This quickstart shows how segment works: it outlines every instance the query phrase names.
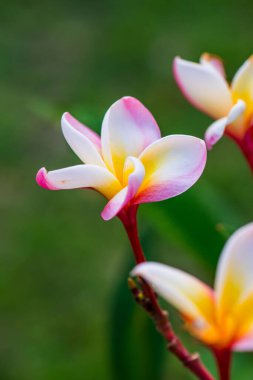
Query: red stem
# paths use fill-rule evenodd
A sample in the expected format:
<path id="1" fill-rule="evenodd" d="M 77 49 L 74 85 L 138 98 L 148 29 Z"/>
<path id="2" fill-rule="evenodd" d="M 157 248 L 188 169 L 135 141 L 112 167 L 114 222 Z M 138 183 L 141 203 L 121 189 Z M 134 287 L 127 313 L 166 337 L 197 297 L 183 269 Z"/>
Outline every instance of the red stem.
<path id="1" fill-rule="evenodd" d="M 175 334 L 170 323 L 167 313 L 163 310 L 161 308 L 157 300 L 156 295 L 153 290 L 145 281 L 141 281 L 142 290 L 146 300 L 148 301 L 143 307 L 153 319 L 158 330 L 167 342 L 167 349 L 173 354 L 200 380 L 214 380 L 214 379 L 204 366 L 201 361 L 198 354 L 192 354 L 187 350 L 179 339 Z M 124 226 L 130 241 L 135 257 L 136 263 L 138 264 L 146 261 L 140 242 L 138 234 L 137 220 L 136 215 L 138 206 L 134 205 L 125 210 L 121 211 L 118 216 Z M 136 291 L 138 294 L 138 289 L 132 289 L 132 292 L 135 297 Z"/>
<path id="2" fill-rule="evenodd" d="M 122 222 L 124 226 L 131 244 L 135 257 L 136 263 L 139 264 L 146 261 L 140 242 L 138 234 L 137 220 L 136 216 L 138 207 L 138 205 L 135 205 L 130 207 L 126 210 L 121 211 L 119 215 L 118 216 Z"/>
<path id="3" fill-rule="evenodd" d="M 252 152 L 248 152 L 250 151 L 244 149 L 244 147 L 240 146 L 241 149 L 247 161 L 252 173 L 253 173 L 253 150 L 252 148 Z"/>
<path id="4" fill-rule="evenodd" d="M 217 350 L 219 349 L 214 349 L 213 351 L 216 361 L 219 373 L 220 380 L 230 380 L 231 361 L 232 355 L 231 350 L 229 349 L 223 349 Z"/>
<path id="5" fill-rule="evenodd" d="M 239 138 L 228 131 L 226 131 L 226 135 L 227 135 L 234 140 L 241 150 L 248 163 L 249 166 L 253 174 L 253 126 L 250 126 L 246 131 L 244 136 L 241 138 Z"/>

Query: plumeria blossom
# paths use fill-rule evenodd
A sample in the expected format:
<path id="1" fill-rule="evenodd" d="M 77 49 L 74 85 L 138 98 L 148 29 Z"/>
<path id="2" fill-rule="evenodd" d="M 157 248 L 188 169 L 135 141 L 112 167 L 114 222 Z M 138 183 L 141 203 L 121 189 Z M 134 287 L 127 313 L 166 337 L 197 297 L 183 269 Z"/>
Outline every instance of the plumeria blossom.
<path id="1" fill-rule="evenodd" d="M 172 135 L 161 138 L 159 127 L 151 114 L 137 99 L 130 97 L 124 97 L 112 105 L 105 114 L 102 125 L 101 137 L 85 126 L 68 113 L 64 114 L 62 118 L 62 129 L 64 137 L 72 149 L 83 163 L 75 166 L 47 172 L 45 168 L 40 169 L 36 177 L 38 185 L 50 190 L 57 190 L 79 188 L 91 188 L 99 192 L 107 198 L 108 202 L 102 213 L 103 219 L 108 220 L 117 215 L 121 210 L 126 209 L 131 205 L 137 205 L 141 203 L 160 201 L 180 194 L 188 189 L 198 180 L 205 166 L 206 158 L 206 150 L 204 141 L 191 136 L 179 135 Z"/>
<path id="2" fill-rule="evenodd" d="M 204 53 L 200 59 L 200 63 L 196 63 L 184 60 L 178 57 L 175 58 L 173 68 L 175 78 L 179 87 L 184 95 L 191 104 L 214 119 L 216 120 L 207 130 L 205 136 L 208 149 L 211 149 L 214 144 L 225 134 L 234 139 L 242 149 L 253 168 L 253 56 L 249 57 L 236 73 L 231 83 L 228 83 L 225 76 L 225 71 L 221 59 L 215 56 Z"/>
<path id="3" fill-rule="evenodd" d="M 153 286 L 157 293 L 177 308 L 181 314 L 187 329 L 196 337 L 205 344 L 215 349 L 231 349 L 235 351 L 249 351 L 253 349 L 253 238 L 253 222 L 239 229 L 230 237 L 223 250 L 217 268 L 214 290 L 193 276 L 178 269 L 173 268 L 163 264 L 149 262 L 137 265 L 131 275 L 140 276 Z"/>

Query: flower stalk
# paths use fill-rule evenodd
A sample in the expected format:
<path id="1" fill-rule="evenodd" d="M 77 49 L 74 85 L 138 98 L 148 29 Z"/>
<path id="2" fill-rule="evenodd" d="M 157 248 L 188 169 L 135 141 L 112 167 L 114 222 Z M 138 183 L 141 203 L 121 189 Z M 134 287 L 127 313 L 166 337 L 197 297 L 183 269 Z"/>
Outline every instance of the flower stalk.
<path id="1" fill-rule="evenodd" d="M 232 139 L 237 145 L 240 149 L 244 156 L 247 162 L 252 173 L 253 173 L 253 126 L 251 126 L 246 132 L 243 138 L 239 138 L 228 131 L 226 131 L 226 135 Z"/>
<path id="2" fill-rule="evenodd" d="M 231 349 L 227 348 L 229 349 L 225 349 L 217 350 L 219 349 L 214 349 L 213 352 L 214 355 L 216 360 L 217 366 L 219 373 L 220 380 L 230 380 L 230 376 L 231 364 L 232 354 Z"/>
<path id="3" fill-rule="evenodd" d="M 146 261 L 140 242 L 138 234 L 137 219 L 137 215 L 138 205 L 134 205 L 127 208 L 129 209 L 124 210 L 124 209 L 120 212 L 118 216 L 121 221 L 123 224 L 126 231 L 133 250 L 133 252 L 135 256 L 135 260 L 137 264 L 142 263 Z"/>
<path id="4" fill-rule="evenodd" d="M 240 147 L 243 152 L 246 159 L 253 174 L 253 126 L 252 126 L 246 131 L 243 142 Z"/>
<path id="5" fill-rule="evenodd" d="M 130 290 L 135 300 L 150 316 L 153 320 L 158 331 L 165 339 L 167 343 L 167 349 L 180 360 L 183 365 L 187 368 L 200 380 L 215 380 L 204 366 L 200 359 L 199 355 L 196 353 L 191 354 L 184 346 L 180 339 L 175 334 L 170 323 L 168 313 L 161 308 L 157 300 L 157 296 L 152 288 L 148 283 L 141 279 L 139 280 L 140 288 L 136 285 L 134 280 L 130 278 L 128 282 Z M 124 210 L 118 215 L 124 226 L 130 241 L 135 257 L 136 263 L 140 264 L 146 261 L 140 242 L 138 234 L 137 220 L 136 216 L 137 210 L 137 206 L 130 206 L 129 208 Z"/>

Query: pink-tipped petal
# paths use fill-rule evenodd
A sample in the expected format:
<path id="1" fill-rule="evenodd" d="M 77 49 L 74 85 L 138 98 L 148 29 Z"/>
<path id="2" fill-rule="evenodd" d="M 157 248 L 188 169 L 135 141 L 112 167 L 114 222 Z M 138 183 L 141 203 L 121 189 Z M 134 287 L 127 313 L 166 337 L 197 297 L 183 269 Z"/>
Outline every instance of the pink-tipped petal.
<path id="1" fill-rule="evenodd" d="M 232 347 L 233 351 L 240 352 L 246 352 L 253 351 L 253 334 L 246 336 L 238 341 L 234 343 Z"/>
<path id="2" fill-rule="evenodd" d="M 207 147 L 208 150 L 211 150 L 214 145 L 221 139 L 224 134 L 227 124 L 227 117 L 222 117 L 224 118 L 219 119 L 211 124 L 208 128 L 205 133 L 205 140 Z"/>
<path id="3" fill-rule="evenodd" d="M 132 276 L 139 276 L 146 280 L 156 291 L 160 295 L 167 301 L 177 308 L 183 316 L 205 324 L 211 321 L 213 317 L 214 304 L 213 293 L 212 289 L 191 275 L 180 270 L 163 264 L 152 262 L 148 262 L 137 265 L 131 273 Z"/>
<path id="4" fill-rule="evenodd" d="M 246 105 L 244 101 L 240 99 L 239 99 L 235 105 L 234 105 L 230 111 L 228 116 L 227 123 L 228 125 L 233 123 L 237 121 L 241 116 L 244 112 L 246 108 Z"/>
<path id="5" fill-rule="evenodd" d="M 205 53 L 201 55 L 200 59 L 200 63 L 204 65 L 208 65 L 217 72 L 224 78 L 226 77 L 225 71 L 222 59 L 219 57 L 215 55 L 212 55 L 208 53 Z"/>
<path id="6" fill-rule="evenodd" d="M 156 140 L 160 138 L 160 130 L 154 118 L 141 102 L 132 97 L 123 97 L 112 105 L 107 112 L 103 120 L 101 137 L 103 157 L 112 171 L 114 171 L 118 178 L 121 178 L 125 160 L 128 156 L 138 156 L 144 148 Z"/>
<path id="7" fill-rule="evenodd" d="M 204 169 L 206 161 L 206 147 L 204 141 L 195 137 L 183 135 L 172 135 L 163 138 L 155 142 L 145 149 L 140 158 L 145 168 L 146 174 L 142 185 L 135 200 L 135 203 L 142 203 L 159 201 L 179 195 L 191 187 L 200 177 Z"/>
<path id="8" fill-rule="evenodd" d="M 124 188 L 110 200 L 102 212 L 101 216 L 105 220 L 110 220 L 115 216 L 126 206 L 130 203 L 135 196 L 142 182 L 145 175 L 145 170 L 140 160 L 133 157 L 129 157 L 125 164 L 125 172 L 127 172 L 127 186 Z"/>
<path id="9" fill-rule="evenodd" d="M 61 190 L 79 188 L 92 188 L 98 191 L 104 195 L 107 199 L 111 199 L 115 194 L 119 192 L 122 187 L 118 181 L 107 169 L 93 165 L 79 165 L 47 172 L 44 168 L 39 171 L 37 175 L 37 183 L 41 186 L 47 189 L 54 190 Z"/>
<path id="10" fill-rule="evenodd" d="M 99 135 L 95 132 L 80 122 L 69 113 L 67 112 L 65 112 L 62 117 L 62 122 L 69 124 L 71 127 L 75 129 L 90 140 L 96 147 L 99 152 L 101 149 L 101 140 Z"/>
<path id="11" fill-rule="evenodd" d="M 228 116 L 220 119 L 211 124 L 206 131 L 205 135 L 205 139 L 207 146 L 207 147 L 210 151 L 214 145 L 219 141 L 224 134 L 227 126 L 228 126 L 233 123 L 237 122 L 237 120 L 241 117 L 245 110 L 246 106 L 244 101 L 240 100 L 238 100 L 236 104 L 233 106 L 228 115 Z"/>
<path id="12" fill-rule="evenodd" d="M 189 102 L 199 109 L 215 119 L 226 116 L 232 106 L 232 99 L 228 85 L 223 77 L 209 65 L 205 64 L 199 64 L 184 60 L 178 57 L 174 59 L 173 69 L 174 75 L 177 83 L 182 92 Z"/>
<path id="13" fill-rule="evenodd" d="M 45 189 L 52 190 L 58 190 L 60 189 L 56 187 L 49 183 L 51 182 L 48 181 L 47 174 L 48 174 L 46 169 L 43 166 L 38 172 L 36 176 L 36 181 L 38 185 Z"/>
<path id="14" fill-rule="evenodd" d="M 253 281 L 253 222 L 236 231 L 230 238 L 226 244 L 221 255 L 218 265 L 215 284 L 215 288 L 217 296 L 217 306 L 219 318 L 229 313 L 240 315 L 241 326 L 243 323 L 243 317 L 242 312 L 247 309 L 247 297 L 252 297 Z M 249 312 L 245 313 L 245 321 L 249 322 Z M 251 312 L 252 323 L 253 321 L 253 312 Z"/>
<path id="15" fill-rule="evenodd" d="M 102 159 L 100 152 L 100 137 L 88 128 L 83 125 L 68 113 L 64 113 L 62 117 L 62 130 L 65 138 L 68 143 L 77 156 L 85 163 L 106 167 Z"/>

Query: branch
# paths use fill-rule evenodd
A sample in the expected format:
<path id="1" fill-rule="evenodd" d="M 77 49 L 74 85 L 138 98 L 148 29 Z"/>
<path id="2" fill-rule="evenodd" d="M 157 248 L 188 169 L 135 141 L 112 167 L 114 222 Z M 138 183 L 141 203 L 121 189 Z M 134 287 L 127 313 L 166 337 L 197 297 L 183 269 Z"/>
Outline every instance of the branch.
<path id="1" fill-rule="evenodd" d="M 204 366 L 201 361 L 198 354 L 193 354 L 189 353 L 177 336 L 175 334 L 169 320 L 168 313 L 161 309 L 156 296 L 152 288 L 146 282 L 141 279 L 140 280 L 141 289 L 137 287 L 133 279 L 129 279 L 128 283 L 131 291 L 136 301 L 152 318 L 159 333 L 164 337 L 167 342 L 167 349 L 173 354 L 200 380 L 214 380 L 214 379 Z M 134 253 L 136 263 L 138 264 L 146 261 L 140 242 L 138 233 L 136 213 L 137 214 L 138 205 L 133 205 L 121 211 L 118 216 L 125 228 Z"/>
<path id="2" fill-rule="evenodd" d="M 224 349 L 214 349 L 212 350 L 216 360 L 217 365 L 220 378 L 220 380 L 230 380 L 231 365 L 232 353 L 230 348 L 226 348 Z"/>
<path id="3" fill-rule="evenodd" d="M 144 281 L 140 278 L 140 283 L 141 289 L 137 286 L 135 281 L 131 278 L 128 278 L 128 284 L 129 288 L 135 300 L 149 315 L 152 318 L 158 332 L 164 337 L 167 342 L 167 349 L 181 361 L 184 366 L 188 368 L 191 372 L 195 374 L 198 379 L 203 380 L 214 380 L 211 374 L 206 369 L 201 361 L 198 353 L 190 353 L 184 346 L 180 340 L 175 334 L 170 323 L 168 313 L 161 309 L 160 305 L 158 304 L 156 296 L 152 288 Z"/>

